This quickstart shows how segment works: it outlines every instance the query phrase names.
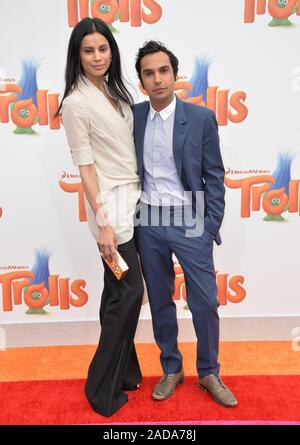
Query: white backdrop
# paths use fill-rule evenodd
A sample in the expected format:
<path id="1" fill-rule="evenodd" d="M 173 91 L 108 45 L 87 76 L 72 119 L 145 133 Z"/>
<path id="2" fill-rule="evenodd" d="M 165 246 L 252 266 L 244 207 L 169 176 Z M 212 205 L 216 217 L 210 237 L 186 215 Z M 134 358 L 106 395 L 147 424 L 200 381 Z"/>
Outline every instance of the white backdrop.
<path id="1" fill-rule="evenodd" d="M 220 317 L 251 316 L 283 316 L 300 315 L 299 253 L 300 245 L 300 187 L 296 182 L 300 177 L 300 59 L 299 55 L 300 15 L 294 14 L 290 16 L 291 26 L 268 26 L 272 19 L 267 7 L 275 2 L 267 1 L 265 14 L 255 15 L 253 23 L 244 23 L 245 4 L 255 4 L 244 0 L 216 1 L 198 0 L 179 0 L 131 1 L 130 5 L 139 5 L 149 13 L 155 4 L 161 7 L 162 17 L 152 25 L 144 22 L 138 27 L 117 20 L 113 24 L 124 64 L 124 72 L 135 90 L 135 101 L 144 100 L 134 69 L 134 59 L 138 48 L 147 38 L 162 40 L 179 57 L 180 67 L 179 72 L 180 80 L 189 81 L 193 76 L 196 59 L 210 60 L 207 77 L 209 88 L 218 87 L 218 100 L 222 102 L 222 91 L 228 90 L 229 98 L 238 96 L 243 112 L 241 122 L 222 125 L 222 113 L 227 115 L 227 108 L 220 104 L 217 110 L 222 153 L 226 170 L 226 213 L 222 231 L 223 245 L 215 248 L 215 259 L 221 300 Z M 59 185 L 60 180 L 70 184 L 79 183 L 78 171 L 72 164 L 63 128 L 51 129 L 49 125 L 33 124 L 34 134 L 15 134 L 16 125 L 12 117 L 13 110 L 5 105 L 5 99 L 10 94 L 8 84 L 20 84 L 23 73 L 22 62 L 31 60 L 38 64 L 36 76 L 38 90 L 47 90 L 49 95 L 62 94 L 64 87 L 64 74 L 67 46 L 72 28 L 68 26 L 67 0 L 38 1 L 34 0 L 2 0 L 0 8 L 0 34 L 1 48 L 0 71 L 0 139 L 1 146 L 0 179 L 0 323 L 34 323 L 44 321 L 97 320 L 102 286 L 102 271 L 97 248 L 85 222 L 79 220 L 78 194 L 65 192 Z M 282 220 L 263 221 L 266 213 L 262 207 L 263 196 L 258 202 L 261 210 L 250 210 L 250 217 L 241 217 L 241 188 L 233 188 L 231 181 L 264 174 L 270 176 L 275 172 L 280 155 L 285 158 L 278 179 L 285 177 L 294 181 L 295 191 L 289 195 L 289 209 L 282 214 Z M 58 276 L 58 280 L 69 278 L 69 292 L 61 290 L 68 284 L 62 280 L 57 302 L 52 288 L 52 305 L 46 304 L 44 314 L 28 314 L 25 298 L 26 292 L 17 289 L 24 272 L 32 269 L 36 259 L 36 250 L 51 252 L 48 267 L 50 276 Z M 177 302 L 179 318 L 191 317 L 179 292 Z M 85 280 L 77 284 L 82 290 L 78 298 L 71 285 L 75 280 Z M 141 318 L 151 318 L 147 303 L 142 310 Z M 79 307 L 68 305 L 69 294 L 80 303 Z M 228 105 L 228 110 L 236 114 L 234 103 Z M 18 271 L 21 274 L 8 283 L 9 278 Z M 5 109 L 9 117 L 5 122 Z M 265 177 L 260 184 L 266 184 Z"/>

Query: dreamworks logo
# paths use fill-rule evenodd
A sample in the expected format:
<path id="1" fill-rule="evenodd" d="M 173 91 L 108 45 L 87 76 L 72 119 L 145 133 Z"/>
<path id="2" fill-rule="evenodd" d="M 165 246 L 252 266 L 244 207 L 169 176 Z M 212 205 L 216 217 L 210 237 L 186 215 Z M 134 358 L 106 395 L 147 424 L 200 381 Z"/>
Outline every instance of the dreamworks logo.
<path id="1" fill-rule="evenodd" d="M 294 67 L 292 71 L 292 78 L 293 78 L 291 87 L 294 92 L 300 92 L 300 66 L 296 67 Z"/>
<path id="2" fill-rule="evenodd" d="M 292 344 L 292 349 L 295 353 L 296 352 L 300 351 L 300 327 L 294 327 L 291 333 L 292 339 L 293 337 Z"/>

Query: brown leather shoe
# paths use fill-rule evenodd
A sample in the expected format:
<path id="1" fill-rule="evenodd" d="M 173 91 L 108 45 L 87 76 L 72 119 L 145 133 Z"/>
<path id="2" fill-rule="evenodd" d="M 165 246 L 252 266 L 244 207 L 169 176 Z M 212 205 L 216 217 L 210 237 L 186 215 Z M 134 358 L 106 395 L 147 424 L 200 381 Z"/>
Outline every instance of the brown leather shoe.
<path id="1" fill-rule="evenodd" d="M 201 390 L 210 392 L 215 402 L 220 404 L 225 407 L 233 407 L 237 406 L 238 402 L 234 395 L 229 388 L 225 386 L 220 377 L 213 374 L 210 374 L 204 377 L 199 377 L 199 386 Z"/>
<path id="2" fill-rule="evenodd" d="M 152 398 L 155 400 L 165 400 L 171 397 L 173 394 L 175 390 L 178 383 L 182 383 L 184 380 L 184 373 L 182 369 L 179 373 L 171 374 L 164 374 L 163 376 L 155 386 L 152 393 Z"/>

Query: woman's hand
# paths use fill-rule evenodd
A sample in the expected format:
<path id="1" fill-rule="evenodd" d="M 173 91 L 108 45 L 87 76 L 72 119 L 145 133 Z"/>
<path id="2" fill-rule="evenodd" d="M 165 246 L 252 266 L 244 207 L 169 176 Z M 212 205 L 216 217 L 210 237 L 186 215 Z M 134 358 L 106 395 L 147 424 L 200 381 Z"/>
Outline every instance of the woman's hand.
<path id="1" fill-rule="evenodd" d="M 106 225 L 108 226 L 102 227 L 100 229 L 100 234 L 98 239 L 98 243 L 100 250 L 101 253 L 104 259 L 108 260 L 110 262 L 113 260 L 117 261 L 116 251 L 117 247 L 117 237 L 113 229 L 110 225 Z"/>

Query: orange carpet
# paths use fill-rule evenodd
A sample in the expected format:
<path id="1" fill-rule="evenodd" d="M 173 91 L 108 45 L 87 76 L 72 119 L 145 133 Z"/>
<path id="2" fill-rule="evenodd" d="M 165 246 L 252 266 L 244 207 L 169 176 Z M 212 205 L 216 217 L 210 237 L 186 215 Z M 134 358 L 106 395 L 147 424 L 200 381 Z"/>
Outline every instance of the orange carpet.
<path id="1" fill-rule="evenodd" d="M 70 379 L 85 378 L 90 361 L 96 348 L 94 345 L 77 346 L 41 347 L 10 349 L 1 352 L 0 381 Z M 293 351 L 289 341 L 266 341 L 264 342 L 221 342 L 220 350 L 221 375 L 287 375 L 300 374 L 300 351 Z M 159 361 L 159 350 L 155 344 L 136 344 L 137 351 L 144 376 L 158 376 L 162 373 Z M 180 348 L 183 355 L 185 374 L 191 376 L 196 374 L 195 364 L 196 360 L 195 349 L 195 343 L 181 343 Z"/>

